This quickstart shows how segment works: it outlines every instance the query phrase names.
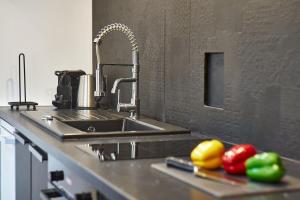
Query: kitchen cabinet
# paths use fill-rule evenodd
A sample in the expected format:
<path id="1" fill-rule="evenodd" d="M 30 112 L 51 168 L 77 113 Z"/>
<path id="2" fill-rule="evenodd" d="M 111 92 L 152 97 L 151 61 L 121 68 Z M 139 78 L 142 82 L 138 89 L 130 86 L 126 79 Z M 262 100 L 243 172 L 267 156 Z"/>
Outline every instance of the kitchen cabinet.
<path id="1" fill-rule="evenodd" d="M 15 133 L 16 139 L 16 195 L 16 199 L 31 200 L 40 200 L 40 190 L 47 187 L 47 180 L 48 178 L 47 173 L 48 169 L 47 162 L 47 154 L 41 149 L 37 146 L 31 142 L 24 136 L 20 133 Z"/>
<path id="2" fill-rule="evenodd" d="M 34 200 L 39 200 L 40 198 L 40 191 L 48 186 L 48 169 L 47 154 L 41 149 L 37 146 L 33 145 L 28 147 L 30 148 L 29 149 L 31 154 L 31 172 L 30 170 L 31 176 L 31 199 Z"/>
<path id="3" fill-rule="evenodd" d="M 66 166 L 64 162 L 49 154 L 24 135 L 15 128 L 6 122 L 0 119 L 1 157 L 1 190 L 0 194 L 2 200 L 40 200 L 43 196 L 45 199 L 52 198 L 55 193 L 59 198 L 54 199 L 84 199 L 89 200 L 106 199 L 100 192 L 99 188 L 95 188 L 95 185 L 86 178 L 77 173 L 71 166 Z"/>
<path id="4" fill-rule="evenodd" d="M 49 172 L 49 185 L 48 189 L 43 190 L 45 198 L 47 195 L 47 193 L 51 193 L 52 190 L 64 195 L 60 195 L 61 199 L 71 199 L 78 200 L 82 199 L 89 200 L 106 200 L 106 199 L 95 186 L 86 179 L 72 169 L 56 158 L 50 155 L 49 156 L 48 168 Z M 60 191 L 57 190 L 58 187 Z"/>
<path id="5" fill-rule="evenodd" d="M 0 120 L 1 126 L 0 124 L 0 128 L 1 153 L 1 199 L 4 200 L 8 199 L 12 200 L 16 199 L 15 192 L 16 194 L 16 189 L 15 185 L 16 181 L 15 170 L 15 140 L 14 135 L 13 135 L 15 131 L 14 127 L 13 127 L 4 121 Z"/>
<path id="6" fill-rule="evenodd" d="M 16 181 L 16 199 L 18 200 L 19 199 L 30 200 L 31 196 L 31 191 L 30 193 L 31 187 L 30 180 L 31 176 L 30 171 L 31 161 L 31 157 L 30 153 L 28 149 L 28 144 L 24 144 L 20 141 L 22 140 L 16 140 Z"/>
<path id="7" fill-rule="evenodd" d="M 19 132 L 13 127 L 7 123 L 5 121 L 1 120 L 1 191 L 1 199 L 20 200 L 18 199 L 27 200 L 40 200 L 40 190 L 47 187 L 48 179 L 48 171 L 47 154 L 40 148 L 34 144 L 21 133 Z"/>

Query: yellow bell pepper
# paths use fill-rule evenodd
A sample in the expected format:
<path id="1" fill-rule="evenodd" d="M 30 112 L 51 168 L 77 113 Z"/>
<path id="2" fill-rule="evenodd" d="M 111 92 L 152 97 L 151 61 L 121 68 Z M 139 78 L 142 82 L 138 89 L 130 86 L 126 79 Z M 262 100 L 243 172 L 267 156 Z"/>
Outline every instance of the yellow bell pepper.
<path id="1" fill-rule="evenodd" d="M 204 168 L 209 169 L 214 169 L 218 168 L 222 166 L 222 155 L 224 154 L 225 150 L 223 143 L 217 140 L 209 140 L 201 142 L 197 147 L 195 147 L 191 153 L 191 159 L 192 161 L 195 166 Z"/>

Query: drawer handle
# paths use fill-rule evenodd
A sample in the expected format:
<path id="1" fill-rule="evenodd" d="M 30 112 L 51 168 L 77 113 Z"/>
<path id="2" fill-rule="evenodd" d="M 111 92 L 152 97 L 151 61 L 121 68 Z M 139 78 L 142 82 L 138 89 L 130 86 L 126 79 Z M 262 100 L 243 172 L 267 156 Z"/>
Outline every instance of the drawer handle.
<path id="1" fill-rule="evenodd" d="M 27 144 L 31 143 L 30 142 L 29 139 L 28 139 L 20 133 L 16 131 L 13 133 L 17 141 L 24 145 Z"/>
<path id="2" fill-rule="evenodd" d="M 51 200 L 53 198 L 63 197 L 58 191 L 57 189 L 53 188 L 51 189 L 44 189 L 40 191 L 40 198 L 43 200 Z"/>
<path id="3" fill-rule="evenodd" d="M 64 199 L 69 200 L 74 200 L 74 198 L 69 195 L 64 189 L 63 187 L 58 187 L 54 182 L 50 182 L 48 183 L 54 187 L 50 189 L 47 189 L 41 190 L 40 195 L 43 200 L 49 200 L 53 198 L 62 197 L 64 197 Z"/>
<path id="4" fill-rule="evenodd" d="M 100 197 L 96 194 L 98 194 L 96 190 L 94 190 L 91 192 L 75 194 L 75 197 L 70 196 L 64 189 L 63 187 L 59 187 L 53 182 L 48 182 L 54 187 L 50 189 L 44 189 L 40 191 L 40 196 L 42 200 L 50 200 L 53 198 L 64 197 L 64 199 L 69 200 L 78 200 L 83 199 L 92 200 L 101 199 L 105 200 L 106 199 L 103 195 L 102 197 L 104 198 L 97 198 Z"/>
<path id="5" fill-rule="evenodd" d="M 31 155 L 34 155 L 42 164 L 43 162 L 48 160 L 48 157 L 46 153 L 37 146 L 33 145 L 29 145 L 28 147 L 29 151 L 33 154 Z"/>

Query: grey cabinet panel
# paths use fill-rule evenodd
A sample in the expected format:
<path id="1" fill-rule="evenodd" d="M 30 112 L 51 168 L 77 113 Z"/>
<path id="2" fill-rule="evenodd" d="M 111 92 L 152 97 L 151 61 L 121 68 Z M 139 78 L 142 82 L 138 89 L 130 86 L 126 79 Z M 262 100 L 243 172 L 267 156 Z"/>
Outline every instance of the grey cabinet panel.
<path id="1" fill-rule="evenodd" d="M 0 143 L 0 181 L 1 179 L 1 141 Z M 1 180 L 0 182 L 0 192 L 1 190 Z M 1 128 L 0 130 L 0 135 L 1 133 Z M 0 200 L 1 200 L 1 194 L 0 196 Z"/>
<path id="2" fill-rule="evenodd" d="M 15 147 L 16 161 L 16 200 L 40 200 L 40 193 L 41 189 L 47 188 L 48 179 L 48 175 L 47 154 L 41 150 L 41 149 L 34 145 L 25 137 L 20 133 L 18 133 Z"/>
<path id="3" fill-rule="evenodd" d="M 3 149 L 2 153 L 4 153 L 1 158 L 1 169 L 5 169 L 5 171 L 2 171 L 2 175 L 5 174 L 5 178 L 3 175 L 1 181 L 4 187 L 1 187 L 1 193 L 2 199 L 31 200 L 40 200 L 40 190 L 47 188 L 48 179 L 48 175 L 47 154 L 41 149 L 34 145 L 24 136 L 8 124 L 0 120 L 1 122 L 0 130 L 1 136 L 1 141 Z M 33 148 L 32 153 L 29 149 L 29 146 Z M 4 161 L 3 156 L 5 156 L 5 160 Z M 40 155 L 41 159 L 38 159 Z"/>
<path id="4" fill-rule="evenodd" d="M 8 199 L 15 200 L 16 179 L 15 178 L 15 160 L 16 162 L 15 155 L 15 139 L 13 135 L 14 131 L 15 131 L 14 128 L 5 122 L 1 121 L 1 127 L 0 125 L 1 135 L 0 139 L 1 143 L 1 190 L 0 195 L 1 193 L 1 199 L 5 200 Z"/>
<path id="5" fill-rule="evenodd" d="M 2 163 L 1 154 L 1 141 L 0 143 L 0 193 L 1 191 L 1 187 L 2 189 L 1 184 L 1 161 Z M 0 124 L 2 120 L 0 118 Z M 0 135 L 1 133 L 1 127 L 0 129 Z M 0 196 L 0 200 L 1 200 L 1 194 Z"/>
<path id="6" fill-rule="evenodd" d="M 16 192 L 16 198 L 17 200 L 21 199 L 24 200 L 31 200 L 31 156 L 29 151 L 28 150 L 28 145 L 24 145 L 22 144 L 18 141 L 16 141 Z"/>
<path id="7" fill-rule="evenodd" d="M 40 191 L 43 189 L 47 188 L 48 184 L 48 170 L 47 161 L 40 162 L 36 157 L 32 155 L 31 158 L 31 190 L 32 200 L 39 200 L 40 198 Z"/>

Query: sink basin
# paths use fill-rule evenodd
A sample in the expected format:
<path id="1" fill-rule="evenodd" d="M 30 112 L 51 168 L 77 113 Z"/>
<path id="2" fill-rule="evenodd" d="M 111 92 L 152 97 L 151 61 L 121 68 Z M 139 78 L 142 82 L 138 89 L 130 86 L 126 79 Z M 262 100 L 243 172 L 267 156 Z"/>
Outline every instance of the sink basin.
<path id="1" fill-rule="evenodd" d="M 152 125 L 139 122 L 131 120 L 124 118 L 125 119 L 104 120 L 98 121 L 100 120 L 84 121 L 65 121 L 64 123 L 81 131 L 88 132 L 118 132 L 139 131 L 163 130 L 162 128 L 156 127 Z"/>
<path id="2" fill-rule="evenodd" d="M 32 112 L 22 111 L 21 114 L 37 123 L 52 134 L 62 140 L 71 139 L 91 138 L 112 137 L 142 136 L 155 135 L 163 135 L 186 134 L 190 133 L 190 130 L 173 125 L 165 123 L 152 119 L 146 117 L 142 117 L 137 120 L 114 113 L 109 111 L 99 110 L 84 111 L 80 110 L 54 110 L 45 112 L 38 110 L 39 111 Z"/>

